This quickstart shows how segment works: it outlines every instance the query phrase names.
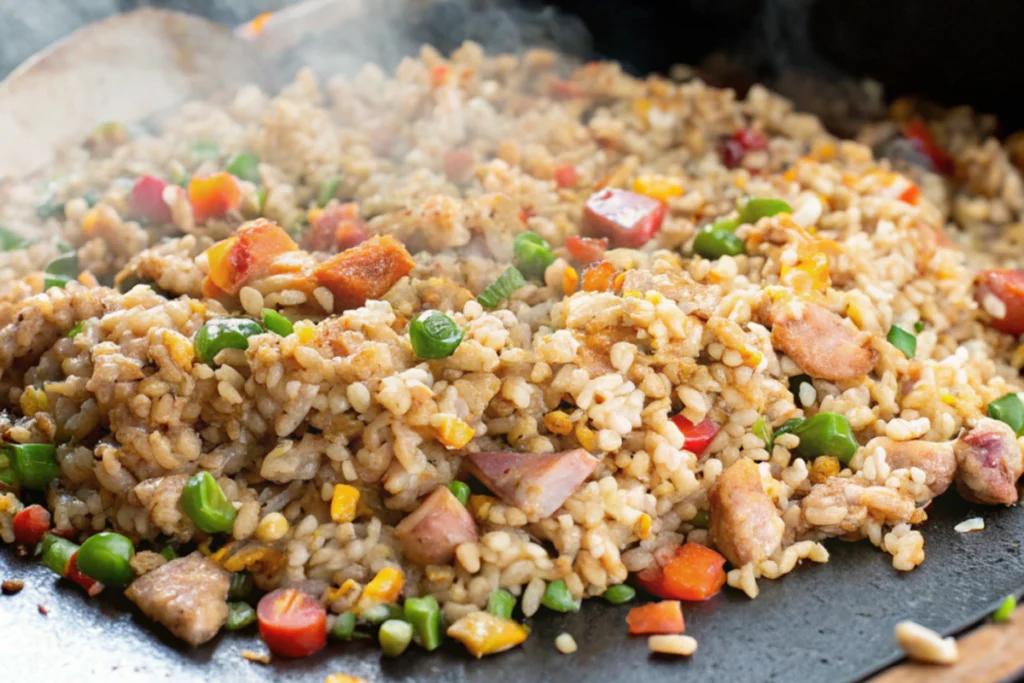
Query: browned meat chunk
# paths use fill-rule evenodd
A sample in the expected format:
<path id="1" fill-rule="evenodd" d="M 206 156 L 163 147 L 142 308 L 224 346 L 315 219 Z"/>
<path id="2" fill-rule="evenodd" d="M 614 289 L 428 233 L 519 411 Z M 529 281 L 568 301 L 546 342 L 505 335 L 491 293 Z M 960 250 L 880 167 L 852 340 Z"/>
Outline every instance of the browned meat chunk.
<path id="1" fill-rule="evenodd" d="M 918 523 L 926 519 L 923 510 L 916 509 L 914 498 L 884 486 L 869 485 L 867 481 L 859 477 L 831 477 L 827 481 L 813 486 L 810 492 L 801 502 L 803 528 L 800 533 L 813 529 L 827 536 L 838 536 L 858 538 L 864 534 L 864 524 L 869 517 L 883 524 L 892 525 L 900 523 Z"/>
<path id="2" fill-rule="evenodd" d="M 711 537 L 716 546 L 734 566 L 738 567 L 768 558 L 779 548 L 782 541 L 785 525 L 776 506 L 763 489 L 759 468 L 752 460 L 745 458 L 734 463 L 720 475 L 709 495 Z"/>
<path id="3" fill-rule="evenodd" d="M 1017 480 L 1024 471 L 1021 452 L 1014 431 L 1003 422 L 983 417 L 976 426 L 962 434 L 955 442 L 954 450 L 959 467 L 957 474 L 958 491 L 966 499 L 982 503 L 1010 505 L 1018 501 Z"/>
<path id="4" fill-rule="evenodd" d="M 212 561 L 198 552 L 194 552 L 188 556 L 173 560 L 147 573 L 134 581 L 125 592 L 126 596 L 137 605 L 149 617 L 161 623 L 176 636 L 194 646 L 202 644 L 215 636 L 228 615 L 227 597 L 230 581 L 229 574 Z"/>
<path id="5" fill-rule="evenodd" d="M 496 452 L 472 453 L 467 456 L 470 471 L 503 501 L 524 511 L 530 518 L 541 519 L 549 517 L 562 506 L 565 500 L 577 490 L 596 468 L 598 460 L 581 448 L 553 454 L 535 454 L 511 452 Z"/>
<path id="6" fill-rule="evenodd" d="M 856 330 L 852 325 L 830 310 L 816 304 L 792 302 L 774 311 L 771 337 L 773 346 L 787 355 L 809 376 L 833 381 L 858 380 L 866 376 L 874 367 L 878 355 L 870 345 L 870 335 Z"/>
<path id="7" fill-rule="evenodd" d="M 404 518 L 395 528 L 395 536 L 401 545 L 406 559 L 421 565 L 450 563 L 459 544 L 478 540 L 476 524 L 466 507 L 444 486 L 438 486 L 421 504 L 416 510 Z"/>
<path id="8" fill-rule="evenodd" d="M 900 442 L 894 441 L 886 437 L 879 437 L 867 443 L 866 450 L 870 453 L 880 446 L 886 453 L 886 462 L 893 470 L 916 467 L 924 471 L 932 497 L 940 495 L 947 490 L 955 476 L 957 465 L 952 442 L 931 442 L 919 440 Z"/>
<path id="9" fill-rule="evenodd" d="M 342 252 L 317 266 L 314 273 L 317 284 L 327 287 L 334 294 L 334 311 L 343 311 L 363 306 L 367 300 L 379 299 L 389 291 L 394 284 L 411 271 L 416 264 L 403 245 L 390 235 L 374 237 Z"/>

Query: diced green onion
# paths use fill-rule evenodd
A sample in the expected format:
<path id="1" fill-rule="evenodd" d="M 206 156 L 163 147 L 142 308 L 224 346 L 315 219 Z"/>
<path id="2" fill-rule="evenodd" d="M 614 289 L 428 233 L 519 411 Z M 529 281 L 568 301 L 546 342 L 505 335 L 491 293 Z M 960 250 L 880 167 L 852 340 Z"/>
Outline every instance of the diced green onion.
<path id="1" fill-rule="evenodd" d="M 196 334 L 194 341 L 194 346 L 197 357 L 203 362 L 208 364 L 212 363 L 219 352 L 227 348 L 233 348 L 243 350 L 248 349 L 248 338 L 258 334 L 262 334 L 263 330 L 259 323 L 248 318 L 226 318 L 213 319 L 206 323 Z"/>
<path id="2" fill-rule="evenodd" d="M 41 555 L 42 563 L 58 575 L 65 576 L 68 564 L 73 556 L 79 550 L 79 546 L 71 541 L 50 533 L 44 533 L 41 543 Z"/>
<path id="3" fill-rule="evenodd" d="M 29 242 L 13 231 L 3 226 L 0 226 L 0 251 L 10 251 L 23 248 L 29 245 Z"/>
<path id="4" fill-rule="evenodd" d="M 55 448 L 54 444 L 30 443 L 28 444 L 5 444 L 0 447 L 0 451 L 5 454 L 9 463 L 9 468 L 13 470 L 13 480 L 16 485 L 29 489 L 38 490 L 46 489 L 50 482 L 60 477 L 60 469 L 55 458 Z"/>
<path id="5" fill-rule="evenodd" d="M 63 288 L 67 283 L 76 279 L 80 272 L 77 252 L 72 251 L 64 254 L 54 259 L 48 263 L 44 270 L 44 288 L 48 289 L 52 287 L 56 287 Z"/>
<path id="6" fill-rule="evenodd" d="M 917 341 L 915 336 L 911 333 L 894 324 L 890 329 L 887 335 L 887 341 L 901 351 L 908 359 L 912 359 L 916 352 Z"/>
<path id="7" fill-rule="evenodd" d="M 97 204 L 101 198 L 100 193 L 94 190 L 89 190 L 83 194 L 83 198 L 86 202 L 88 207 L 91 208 Z"/>
<path id="8" fill-rule="evenodd" d="M 993 622 L 1000 623 L 1004 623 L 1009 621 L 1017 605 L 1015 597 L 1011 595 L 1006 597 L 999 607 L 995 611 L 992 615 Z"/>
<path id="9" fill-rule="evenodd" d="M 65 206 L 63 202 L 58 202 L 55 197 L 55 191 L 52 186 L 46 192 L 44 196 L 36 206 L 35 211 L 37 217 L 43 220 L 51 218 L 55 218 L 64 219 Z"/>
<path id="10" fill-rule="evenodd" d="M 200 530 L 208 533 L 231 532 L 237 512 L 225 496 L 219 484 L 209 472 L 203 471 L 191 476 L 182 491 L 181 502 L 184 511 Z"/>
<path id="11" fill-rule="evenodd" d="M 228 615 L 225 624 L 225 628 L 230 631 L 240 630 L 250 625 L 256 621 L 257 617 L 256 610 L 249 604 L 245 602 L 236 601 L 228 603 Z"/>
<path id="12" fill-rule="evenodd" d="M 432 595 L 418 598 L 407 598 L 404 604 L 404 618 L 414 629 L 419 643 L 428 651 L 432 651 L 438 648 L 442 641 L 442 619 L 440 607 L 436 599 Z"/>
<path id="13" fill-rule="evenodd" d="M 219 155 L 219 147 L 215 142 L 207 141 L 197 141 L 192 144 L 190 149 L 193 159 L 199 162 L 210 161 L 216 160 Z"/>
<path id="14" fill-rule="evenodd" d="M 381 625 L 378 635 L 379 643 L 384 656 L 395 657 L 400 656 L 409 646 L 412 641 L 413 633 L 413 626 L 407 622 L 393 619 L 389 619 Z"/>
<path id="15" fill-rule="evenodd" d="M 914 323 L 913 327 L 916 334 L 919 334 L 924 331 L 926 325 L 923 320 L 919 320 Z"/>
<path id="16" fill-rule="evenodd" d="M 78 551 L 77 564 L 80 571 L 91 578 L 106 585 L 122 588 L 128 585 L 134 577 L 135 573 L 129 562 L 135 553 L 133 542 L 123 535 L 112 532 L 102 532 L 92 536 L 85 540 Z"/>
<path id="17" fill-rule="evenodd" d="M 547 584 L 541 602 L 543 606 L 554 611 L 563 612 L 573 612 L 578 611 L 581 602 L 573 600 L 564 580 L 559 579 Z"/>
<path id="18" fill-rule="evenodd" d="M 471 493 L 469 485 L 464 482 L 455 480 L 449 483 L 448 487 L 450 491 L 460 502 L 463 506 L 467 505 Z"/>
<path id="19" fill-rule="evenodd" d="M 689 520 L 689 523 L 695 527 L 700 528 L 707 528 L 709 525 L 709 514 L 707 510 L 703 509 L 698 509 L 694 517 Z"/>
<path id="20" fill-rule="evenodd" d="M 823 455 L 836 457 L 842 464 L 848 464 L 858 447 L 847 419 L 838 413 L 823 412 L 815 415 L 792 428 L 792 432 L 800 438 L 800 442 L 796 449 L 796 453 L 808 461 Z"/>
<path id="21" fill-rule="evenodd" d="M 524 276 L 534 278 L 542 278 L 546 269 L 554 262 L 555 257 L 551 249 L 541 237 L 531 232 L 524 232 L 516 236 L 514 243 L 515 264 Z"/>
<path id="22" fill-rule="evenodd" d="M 516 604 L 516 599 L 509 591 L 502 589 L 496 589 L 488 596 L 487 607 L 487 611 L 495 616 L 507 619 L 510 619 Z"/>
<path id="23" fill-rule="evenodd" d="M 623 584 L 618 584 L 609 587 L 603 594 L 604 599 L 611 604 L 618 605 L 628 602 L 634 599 L 636 595 L 636 590 L 630 586 Z"/>
<path id="24" fill-rule="evenodd" d="M 774 430 L 773 439 L 773 443 L 783 434 L 791 432 L 805 421 L 804 418 L 792 418 L 784 423 L 778 428 Z"/>
<path id="25" fill-rule="evenodd" d="M 262 312 L 263 323 L 266 329 L 282 337 L 285 337 L 293 333 L 293 325 L 289 319 L 274 310 L 264 308 Z"/>
<path id="26" fill-rule="evenodd" d="M 783 200 L 772 198 L 751 198 L 744 203 L 740 210 L 740 219 L 742 223 L 752 224 L 757 222 L 760 218 L 773 216 L 779 213 L 792 213 L 792 208 Z"/>
<path id="27" fill-rule="evenodd" d="M 501 276 L 482 291 L 477 298 L 483 307 L 489 310 L 496 308 L 502 301 L 508 298 L 513 292 L 527 284 L 521 272 L 511 265 Z"/>
<path id="28" fill-rule="evenodd" d="M 417 315 L 411 322 L 409 326 L 410 341 L 414 351 L 419 358 L 430 359 L 439 359 L 451 356 L 462 342 L 463 332 L 460 326 L 449 316 L 437 310 L 427 310 Z"/>
<path id="29" fill-rule="evenodd" d="M 1003 422 L 1010 426 L 1019 437 L 1024 429 L 1024 404 L 1018 394 L 1014 393 L 1009 393 L 996 400 L 989 403 L 987 409 L 987 413 L 989 417 Z"/>
<path id="30" fill-rule="evenodd" d="M 323 207 L 333 198 L 335 197 L 341 181 L 341 177 L 337 175 L 333 175 L 322 181 L 318 189 L 317 198 L 317 202 L 318 206 Z"/>
<path id="31" fill-rule="evenodd" d="M 73 339 L 83 331 L 84 325 L 84 321 L 78 321 L 71 329 L 67 334 L 67 338 Z"/>
<path id="32" fill-rule="evenodd" d="M 167 560 L 168 562 L 178 558 L 178 554 L 174 547 L 170 546 L 166 546 L 160 550 L 159 554 Z"/>
<path id="33" fill-rule="evenodd" d="M 257 184 L 261 181 L 259 170 L 260 159 L 255 154 L 248 152 L 243 152 L 234 155 L 230 158 L 225 166 L 225 170 L 232 175 L 242 180 Z"/>
<path id="34" fill-rule="evenodd" d="M 699 231 L 693 242 L 693 252 L 707 259 L 717 259 L 725 255 L 734 256 L 745 253 L 745 243 L 730 230 L 716 227 L 717 224 L 706 226 Z"/>
<path id="35" fill-rule="evenodd" d="M 770 449 L 773 442 L 773 437 L 771 425 L 763 416 L 759 416 L 752 428 L 753 433 L 762 440 L 766 447 Z"/>
<path id="36" fill-rule="evenodd" d="M 252 577 L 247 571 L 241 571 L 232 573 L 229 586 L 228 599 L 235 601 L 244 601 L 251 595 L 254 587 L 254 582 Z"/>
<path id="37" fill-rule="evenodd" d="M 354 612 L 347 611 L 338 615 L 331 629 L 330 634 L 333 638 L 348 641 L 352 639 L 354 634 L 357 620 Z"/>

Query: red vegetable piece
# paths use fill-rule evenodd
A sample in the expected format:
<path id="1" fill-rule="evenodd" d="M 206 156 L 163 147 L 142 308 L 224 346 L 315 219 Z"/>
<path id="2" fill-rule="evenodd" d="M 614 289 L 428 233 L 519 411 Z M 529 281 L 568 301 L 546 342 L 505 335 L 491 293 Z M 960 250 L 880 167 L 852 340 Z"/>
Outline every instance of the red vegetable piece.
<path id="1" fill-rule="evenodd" d="M 988 269 L 980 272 L 975 281 L 975 297 L 980 307 L 991 314 L 992 303 L 986 304 L 988 297 L 993 296 L 1003 304 L 1006 314 L 999 317 L 992 315 L 990 325 L 997 330 L 1014 335 L 1024 334 L 1024 271 L 1008 269 Z"/>
<path id="2" fill-rule="evenodd" d="M 580 176 L 575 166 L 566 164 L 557 166 L 554 171 L 554 179 L 558 188 L 568 188 L 575 187 L 579 180 Z"/>
<path id="3" fill-rule="evenodd" d="M 715 437 L 720 429 L 719 425 L 710 419 L 706 419 L 695 425 L 680 414 L 671 418 L 683 434 L 685 438 L 684 448 L 699 457 Z"/>
<path id="4" fill-rule="evenodd" d="M 82 587 L 90 597 L 95 597 L 104 590 L 104 585 L 81 572 L 78 567 L 77 560 L 77 550 L 69 561 L 64 573 L 65 577 Z"/>
<path id="5" fill-rule="evenodd" d="M 920 119 L 914 119 L 904 124 L 902 132 L 904 137 L 918 144 L 921 150 L 929 157 L 935 170 L 944 175 L 952 175 L 955 169 L 955 165 L 952 158 L 934 139 L 926 123 Z"/>
<path id="6" fill-rule="evenodd" d="M 606 237 L 614 247 L 639 248 L 648 242 L 660 228 L 665 212 L 664 204 L 655 199 L 633 192 L 616 188 L 606 188 L 592 195 L 586 202 L 583 219 L 583 231 L 586 235 L 596 237 Z"/>
<path id="7" fill-rule="evenodd" d="M 681 605 L 678 600 L 668 600 L 657 603 L 650 603 L 632 608 L 627 615 L 626 619 L 630 635 L 669 634 L 679 634 L 684 632 L 685 626 Z"/>
<path id="8" fill-rule="evenodd" d="M 258 602 L 257 615 L 260 634 L 270 650 L 276 655 L 295 658 L 308 656 L 322 649 L 326 643 L 326 610 L 318 600 L 307 594 L 292 588 L 280 588 L 266 595 Z"/>
<path id="9" fill-rule="evenodd" d="M 574 235 L 568 237 L 566 241 L 566 246 L 569 253 L 572 258 L 579 263 L 584 264 L 588 264 L 602 260 L 608 247 L 608 238 L 597 238 L 583 237 Z"/>
<path id="10" fill-rule="evenodd" d="M 703 601 L 718 593 L 726 582 L 726 574 L 723 568 L 726 560 L 721 554 L 701 544 L 689 542 L 681 547 L 663 568 L 661 586 L 665 593 L 676 599 L 692 601 Z"/>
<path id="11" fill-rule="evenodd" d="M 13 521 L 13 529 L 16 542 L 28 546 L 34 546 L 42 540 L 42 536 L 50 529 L 50 513 L 40 505 L 35 504 L 24 508 L 15 515 Z"/>
<path id="12" fill-rule="evenodd" d="M 732 139 L 739 143 L 742 147 L 744 151 L 752 151 L 765 149 L 767 146 L 767 138 L 763 132 L 758 131 L 747 128 L 742 128 L 733 135 Z"/>
<path id="13" fill-rule="evenodd" d="M 170 222 L 172 218 L 171 209 L 163 199 L 163 191 L 168 186 L 166 182 L 153 176 L 141 175 L 135 181 L 129 196 L 129 209 L 132 216 L 143 219 L 151 223 L 165 223 Z"/>

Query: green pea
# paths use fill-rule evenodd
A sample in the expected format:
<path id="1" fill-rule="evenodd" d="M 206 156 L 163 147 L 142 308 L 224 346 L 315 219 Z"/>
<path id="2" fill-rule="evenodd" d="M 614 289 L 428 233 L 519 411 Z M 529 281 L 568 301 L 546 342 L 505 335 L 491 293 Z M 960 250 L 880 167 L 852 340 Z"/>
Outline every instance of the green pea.
<path id="1" fill-rule="evenodd" d="M 636 595 L 636 590 L 630 586 L 623 584 L 618 584 L 609 587 L 603 594 L 604 599 L 610 603 L 616 605 L 624 604 L 634 599 Z"/>
<path id="2" fill-rule="evenodd" d="M 418 357 L 426 359 L 439 359 L 451 356 L 462 342 L 463 332 L 461 328 L 452 318 L 437 310 L 429 310 L 421 313 L 414 318 L 409 326 L 410 341 L 413 349 Z"/>
<path id="3" fill-rule="evenodd" d="M 1018 394 L 1014 393 L 1009 393 L 996 400 L 989 403 L 987 409 L 988 416 L 994 419 L 1001 421 L 1010 426 L 1019 437 L 1024 430 L 1024 404 Z"/>
<path id="4" fill-rule="evenodd" d="M 913 326 L 915 333 L 919 334 L 924 331 L 926 326 L 923 320 L 919 320 L 915 322 Z"/>
<path id="5" fill-rule="evenodd" d="M 521 272 L 515 266 L 510 266 L 493 282 L 478 295 L 477 299 L 485 309 L 492 310 L 498 306 L 503 300 L 508 299 L 515 290 L 524 287 L 527 283 Z"/>
<path id="6" fill-rule="evenodd" d="M 219 155 L 219 147 L 215 142 L 207 141 L 197 141 L 191 144 L 190 151 L 193 159 L 198 162 L 211 161 L 216 160 Z"/>
<path id="7" fill-rule="evenodd" d="M 10 251 L 27 247 L 30 243 L 18 234 L 4 226 L 0 226 L 0 251 Z"/>
<path id="8" fill-rule="evenodd" d="M 912 359 L 916 352 L 917 341 L 915 336 L 909 332 L 896 325 L 892 325 L 887 335 L 887 341 L 901 351 L 908 359 Z"/>
<path id="9" fill-rule="evenodd" d="M 773 216 L 779 213 L 792 213 L 792 208 L 783 200 L 771 198 L 751 198 L 744 203 L 740 210 L 740 219 L 742 223 L 752 224 L 757 222 L 760 218 Z"/>
<path id="10" fill-rule="evenodd" d="M 542 605 L 551 610 L 565 613 L 578 611 L 580 606 L 580 602 L 573 600 L 564 580 L 560 579 L 547 584 L 541 601 Z"/>
<path id="11" fill-rule="evenodd" d="M 460 502 L 463 506 L 467 506 L 471 492 L 470 487 L 465 482 L 459 481 L 453 481 L 448 484 L 448 487 L 451 492 Z"/>
<path id="12" fill-rule="evenodd" d="M 128 585 L 136 574 L 129 563 L 135 552 L 134 546 L 131 540 L 121 534 L 110 532 L 102 532 L 89 537 L 82 545 L 78 552 L 77 561 L 79 570 L 91 578 L 106 585 L 122 588 Z"/>
<path id="13" fill-rule="evenodd" d="M 196 334 L 194 341 L 194 346 L 197 357 L 204 363 L 211 364 L 219 352 L 227 348 L 246 350 L 248 346 L 248 338 L 258 334 L 262 334 L 263 330 L 259 323 L 248 318 L 226 318 L 213 319 L 206 323 Z"/>
<path id="14" fill-rule="evenodd" d="M 330 632 L 331 636 L 338 639 L 347 641 L 352 639 L 354 635 L 357 621 L 355 614 L 349 610 L 338 615 Z"/>
<path id="15" fill-rule="evenodd" d="M 265 308 L 261 311 L 264 326 L 268 330 L 282 337 L 285 337 L 293 333 L 293 325 L 289 319 L 274 310 Z"/>
<path id="16" fill-rule="evenodd" d="M 232 573 L 229 586 L 228 599 L 235 601 L 244 601 L 251 595 L 254 588 L 254 582 L 252 577 L 248 572 L 243 571 Z"/>
<path id="17" fill-rule="evenodd" d="M 333 175 L 322 181 L 318 189 L 317 198 L 317 202 L 318 206 L 323 207 L 333 198 L 335 197 L 341 181 L 341 177 L 337 175 Z"/>
<path id="18" fill-rule="evenodd" d="M 257 617 L 256 611 L 252 606 L 245 602 L 234 601 L 228 603 L 228 615 L 225 624 L 225 628 L 231 631 L 240 630 L 250 625 L 256 621 Z"/>
<path id="19" fill-rule="evenodd" d="M 716 259 L 726 255 L 735 256 L 745 253 L 745 242 L 729 230 L 715 227 L 715 225 L 709 225 L 700 230 L 694 240 L 693 247 L 694 252 L 707 259 Z"/>
<path id="20" fill-rule="evenodd" d="M 489 594 L 487 605 L 487 611 L 496 616 L 507 619 L 511 618 L 514 609 L 517 601 L 515 597 L 505 589 L 496 589 Z"/>
<path id="21" fill-rule="evenodd" d="M 218 483 L 209 472 L 203 471 L 192 476 L 186 484 L 182 492 L 181 501 L 183 509 L 199 529 L 210 534 L 231 531 L 237 514 L 236 510 L 227 499 Z"/>
<path id="22" fill-rule="evenodd" d="M 695 527 L 700 528 L 708 528 L 710 519 L 708 511 L 704 509 L 699 509 L 694 516 L 688 522 Z"/>
<path id="23" fill-rule="evenodd" d="M 838 413 L 821 412 L 793 427 L 792 432 L 801 439 L 795 452 L 807 461 L 820 456 L 834 456 L 843 464 L 848 464 L 858 447 L 847 419 Z"/>
<path id="24" fill-rule="evenodd" d="M 1006 597 L 997 610 L 993 613 L 992 618 L 993 622 L 1000 623 L 1004 623 L 1009 621 L 1016 607 L 1016 599 L 1011 595 Z"/>
<path id="25" fill-rule="evenodd" d="M 525 232 L 517 235 L 514 241 L 514 250 L 515 264 L 524 276 L 535 278 L 542 278 L 546 269 L 554 262 L 555 256 L 545 241 L 539 236 L 531 232 Z"/>
<path id="26" fill-rule="evenodd" d="M 76 543 L 50 533 L 44 533 L 41 543 L 41 559 L 43 564 L 60 576 L 65 576 L 68 565 L 75 553 L 79 551 L 79 547 Z"/>
<path id="27" fill-rule="evenodd" d="M 438 648 L 442 641 L 442 619 L 440 607 L 436 599 L 432 595 L 419 598 L 407 598 L 404 604 L 404 615 L 405 621 L 412 625 L 419 643 L 428 651 L 432 651 Z"/>
<path id="28" fill-rule="evenodd" d="M 384 655 L 390 657 L 397 657 L 404 653 L 412 641 L 414 629 L 412 625 L 405 621 L 390 619 L 381 625 L 378 635 L 379 644 Z"/>
<path id="29" fill-rule="evenodd" d="M 238 178 L 256 184 L 260 183 L 261 179 L 259 171 L 260 160 L 255 154 L 248 152 L 244 152 L 234 155 L 229 159 L 225 167 L 226 171 Z"/>
<path id="30" fill-rule="evenodd" d="M 8 457 L 9 468 L 14 470 L 13 480 L 17 485 L 28 489 L 39 490 L 45 490 L 51 482 L 60 476 L 60 469 L 55 457 L 55 446 L 51 444 L 34 443 L 36 444 L 5 444 L 0 446 L 0 450 Z"/>

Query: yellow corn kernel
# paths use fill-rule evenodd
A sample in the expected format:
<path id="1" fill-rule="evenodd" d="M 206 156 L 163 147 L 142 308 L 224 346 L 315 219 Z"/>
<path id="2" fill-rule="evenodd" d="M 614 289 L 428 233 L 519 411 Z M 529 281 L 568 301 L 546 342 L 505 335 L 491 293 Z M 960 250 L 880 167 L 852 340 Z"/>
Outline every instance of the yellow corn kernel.
<path id="1" fill-rule="evenodd" d="M 745 190 L 747 185 L 747 180 L 746 176 L 742 175 L 736 175 L 733 180 L 734 185 L 741 190 Z"/>
<path id="2" fill-rule="evenodd" d="M 816 484 L 822 483 L 831 477 L 837 476 L 840 471 L 840 464 L 838 458 L 831 456 L 818 456 L 813 462 L 810 468 L 809 476 L 812 482 Z"/>
<path id="3" fill-rule="evenodd" d="M 1024 345 L 1021 345 L 1016 348 L 1012 354 L 1011 359 L 1011 363 L 1015 368 L 1019 369 L 1024 367 Z"/>
<path id="4" fill-rule="evenodd" d="M 9 496 L 5 495 L 0 495 L 0 512 L 4 512 L 9 510 L 13 508 L 13 495 Z"/>
<path id="5" fill-rule="evenodd" d="M 441 415 L 435 428 L 439 440 L 448 448 L 453 449 L 457 449 L 465 447 L 473 437 L 475 433 L 473 429 L 463 420 L 453 415 Z"/>
<path id="6" fill-rule="evenodd" d="M 486 519 L 490 510 L 492 505 L 496 502 L 496 498 L 488 495 L 476 494 L 470 496 L 467 507 L 475 518 L 482 520 Z"/>
<path id="7" fill-rule="evenodd" d="M 944 393 L 940 395 L 940 400 L 944 403 L 951 406 L 955 406 L 957 402 L 956 397 L 952 394 L 948 393 Z"/>
<path id="8" fill-rule="evenodd" d="M 328 590 L 326 596 L 327 603 L 332 603 L 338 599 L 350 594 L 354 591 L 358 591 L 360 587 L 358 583 L 352 579 L 347 579 L 337 588 Z"/>
<path id="9" fill-rule="evenodd" d="M 356 516 L 357 505 L 360 497 L 360 491 L 352 486 L 345 484 L 337 484 L 334 488 L 331 504 L 330 512 L 332 520 L 338 524 L 350 522 L 354 520 Z"/>
<path id="10" fill-rule="evenodd" d="M 317 206 L 312 206 L 308 211 L 307 215 L 309 224 L 313 224 L 320 218 L 323 213 L 323 209 Z"/>
<path id="11" fill-rule="evenodd" d="M 509 649 L 525 641 L 529 631 L 523 626 L 512 620 L 498 617 L 488 612 L 478 611 L 466 615 L 451 625 L 447 631 L 447 635 L 463 643 L 469 652 L 477 658 Z"/>
<path id="12" fill-rule="evenodd" d="M 682 196 L 685 192 L 680 180 L 666 176 L 651 174 L 646 174 L 638 177 L 634 180 L 632 187 L 634 192 L 665 202 L 672 198 Z"/>
<path id="13" fill-rule="evenodd" d="M 330 674 L 325 679 L 324 683 L 368 683 L 365 679 L 344 674 Z"/>
<path id="14" fill-rule="evenodd" d="M 307 344 L 313 341 L 315 334 L 315 329 L 313 325 L 306 321 L 300 321 L 295 323 L 294 328 L 294 332 L 297 336 L 298 340 L 301 344 Z"/>
<path id="15" fill-rule="evenodd" d="M 764 356 L 759 350 L 751 346 L 743 346 L 739 351 L 744 365 L 748 367 L 755 368 L 759 366 L 763 360 Z"/>
<path id="16" fill-rule="evenodd" d="M 266 543 L 271 543 L 281 539 L 289 531 L 289 524 L 284 515 L 279 512 L 270 512 L 260 520 L 255 531 L 255 537 L 258 541 Z"/>
<path id="17" fill-rule="evenodd" d="M 393 567 L 384 567 L 376 575 L 365 587 L 354 609 L 357 614 L 374 605 L 395 603 L 401 593 L 404 583 L 404 576 L 401 570 Z"/>
<path id="18" fill-rule="evenodd" d="M 22 393 L 19 401 L 23 416 L 31 416 L 38 412 L 48 410 L 49 405 L 47 396 L 44 390 L 34 387 L 27 387 Z"/>
<path id="19" fill-rule="evenodd" d="M 210 559 L 216 563 L 220 564 L 225 557 L 231 552 L 236 543 L 235 540 L 227 543 L 217 551 L 210 555 Z"/>
<path id="20" fill-rule="evenodd" d="M 84 235 L 88 237 L 96 237 L 98 233 L 98 229 L 101 218 L 101 211 L 97 205 L 88 210 L 82 219 L 81 228 Z"/>
<path id="21" fill-rule="evenodd" d="M 564 411 L 556 410 L 546 414 L 543 419 L 544 425 L 550 432 L 560 435 L 568 435 L 572 430 L 572 424 L 568 415 Z"/>
<path id="22" fill-rule="evenodd" d="M 836 152 L 835 146 L 832 142 L 824 140 L 815 140 L 812 144 L 810 155 L 813 158 L 820 161 L 829 161 L 835 158 Z"/>
<path id="23" fill-rule="evenodd" d="M 641 293 L 637 290 L 627 290 L 622 293 L 622 298 L 643 298 Z"/>
<path id="24" fill-rule="evenodd" d="M 633 100 L 632 107 L 634 114 L 646 124 L 648 120 L 647 118 L 651 107 L 652 106 L 651 101 L 645 98 Z"/>
<path id="25" fill-rule="evenodd" d="M 576 437 L 579 442 L 581 447 L 588 451 L 592 451 L 596 449 L 596 436 L 594 432 L 582 422 L 578 422 L 575 428 L 575 433 Z"/>
<path id="26" fill-rule="evenodd" d="M 273 548 L 262 546 L 250 546 L 227 558 L 221 566 L 226 570 L 232 572 L 247 570 L 257 573 L 275 574 L 286 566 L 287 560 L 283 553 Z"/>
<path id="27" fill-rule="evenodd" d="M 652 290 L 647 292 L 645 297 L 647 301 L 653 304 L 658 305 L 664 301 L 664 296 L 659 292 Z"/>
<path id="28" fill-rule="evenodd" d="M 792 167 L 783 174 L 783 178 L 788 182 L 794 182 L 796 179 L 796 167 Z"/>
<path id="29" fill-rule="evenodd" d="M 577 289 L 579 281 L 579 276 L 577 272 L 573 267 L 569 266 L 563 271 L 562 280 L 562 285 L 563 291 L 566 296 L 573 294 Z"/>
<path id="30" fill-rule="evenodd" d="M 613 281 L 613 290 L 617 292 L 622 290 L 623 284 L 627 273 L 623 272 L 616 275 Z"/>
<path id="31" fill-rule="evenodd" d="M 643 512 L 637 521 L 634 527 L 636 533 L 639 539 L 646 540 L 650 536 L 652 525 L 652 518 L 647 514 Z"/>
<path id="32" fill-rule="evenodd" d="M 818 243 L 799 243 L 797 250 L 797 257 L 795 262 L 791 264 L 783 263 L 780 273 L 780 282 L 801 294 L 806 294 L 812 292 L 824 292 L 831 284 L 828 258 Z"/>

